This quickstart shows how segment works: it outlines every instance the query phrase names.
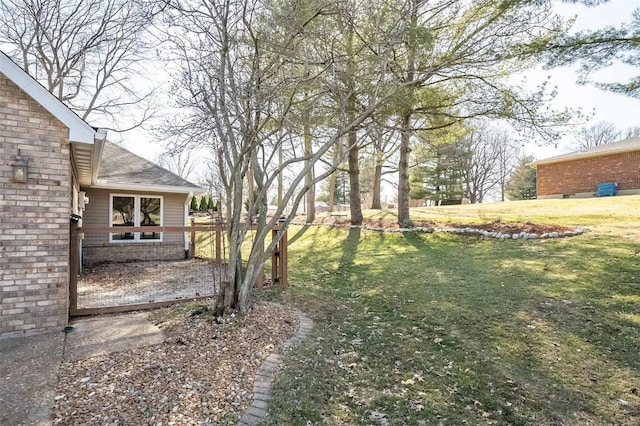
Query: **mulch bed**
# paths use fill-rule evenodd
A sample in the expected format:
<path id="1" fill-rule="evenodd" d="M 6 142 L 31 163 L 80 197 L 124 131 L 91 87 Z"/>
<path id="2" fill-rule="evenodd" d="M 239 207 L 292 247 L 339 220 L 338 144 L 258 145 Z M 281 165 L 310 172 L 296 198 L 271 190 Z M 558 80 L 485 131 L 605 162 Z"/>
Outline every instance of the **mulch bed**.
<path id="1" fill-rule="evenodd" d="M 162 309 L 152 315 L 154 322 L 164 329 L 166 336 L 162 344 L 75 361 L 64 361 L 59 372 L 59 381 L 52 419 L 55 425 L 119 424 L 152 425 L 158 424 L 171 425 L 235 424 L 246 408 L 251 404 L 254 376 L 264 359 L 298 330 L 298 318 L 290 308 L 270 303 L 258 303 L 243 317 L 229 316 L 214 318 L 207 309 L 190 309 L 172 317 L 170 309 Z"/>
<path id="2" fill-rule="evenodd" d="M 574 228 L 559 225 L 539 224 L 516 222 L 512 222 L 504 223 L 500 222 L 482 223 L 461 223 L 445 222 L 425 221 L 413 220 L 414 227 L 432 228 L 437 229 L 472 228 L 480 229 L 492 232 L 511 233 L 510 234 L 523 232 L 541 234 L 553 232 L 559 232 L 570 231 Z M 392 219 L 373 219 L 365 218 L 363 222 L 363 226 L 380 228 L 395 229 L 399 228 L 397 221 Z M 318 217 L 313 223 L 341 226 L 351 226 L 350 220 L 345 218 L 325 217 Z"/>

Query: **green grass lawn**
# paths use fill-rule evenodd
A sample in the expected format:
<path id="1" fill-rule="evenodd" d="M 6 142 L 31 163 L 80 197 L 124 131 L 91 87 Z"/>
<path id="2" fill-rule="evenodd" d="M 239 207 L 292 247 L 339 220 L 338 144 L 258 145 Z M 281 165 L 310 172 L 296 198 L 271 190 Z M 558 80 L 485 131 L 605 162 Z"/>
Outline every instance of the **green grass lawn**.
<path id="1" fill-rule="evenodd" d="M 583 425 L 640 424 L 640 245 L 633 235 L 626 239 L 624 226 L 612 234 L 615 222 L 640 223 L 640 196 L 592 200 L 593 210 L 571 200 L 507 203 L 482 206 L 442 207 L 441 214 L 456 222 L 466 215 L 501 215 L 501 219 L 591 226 L 596 229 L 582 236 L 564 239 L 527 241 L 497 241 L 477 237 L 443 234 L 391 234 L 330 227 L 294 227 L 289 230 L 291 287 L 283 292 L 260 292 L 258 296 L 293 303 L 312 317 L 316 325 L 311 337 L 288 355 L 275 383 L 274 397 L 265 424 L 282 425 L 328 424 L 333 425 L 369 424 L 408 425 L 437 424 Z M 413 215 L 432 215 L 431 209 L 421 208 Z M 527 207 L 527 213 L 514 207 L 519 204 Z"/>
<path id="2" fill-rule="evenodd" d="M 640 243 L 640 195 L 629 196 L 607 197 L 583 199 L 548 200 L 534 200 L 451 206 L 427 207 L 415 208 L 411 210 L 411 217 L 415 220 L 429 220 L 439 222 L 483 223 L 499 220 L 505 222 L 524 222 L 543 223 L 573 226 L 587 226 L 604 233 L 611 233 L 623 235 L 633 234 Z M 397 216 L 396 211 L 386 210 L 370 210 L 365 212 L 365 217 L 378 218 L 393 218 Z"/>

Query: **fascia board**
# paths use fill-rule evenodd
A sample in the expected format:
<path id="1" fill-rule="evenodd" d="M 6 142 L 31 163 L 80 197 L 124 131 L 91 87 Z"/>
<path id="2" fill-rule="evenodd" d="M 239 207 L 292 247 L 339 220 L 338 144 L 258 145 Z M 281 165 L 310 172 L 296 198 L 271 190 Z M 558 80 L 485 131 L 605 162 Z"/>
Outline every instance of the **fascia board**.
<path id="1" fill-rule="evenodd" d="M 596 157 L 602 157 L 612 155 L 625 153 L 630 152 L 639 151 L 638 147 L 633 147 L 629 148 L 602 152 L 588 153 L 578 153 L 575 155 L 568 155 L 560 157 L 554 157 L 537 161 L 532 162 L 528 164 L 530 167 L 534 168 L 539 165 L 543 165 L 577 160 Z"/>
<path id="2" fill-rule="evenodd" d="M 182 193 L 187 194 L 191 193 L 198 194 L 206 192 L 206 190 L 200 187 L 169 186 L 167 185 L 150 185 L 132 184 L 112 183 L 114 184 L 106 183 L 101 183 L 99 182 L 91 186 L 92 189 L 97 189 L 120 190 L 125 191 L 171 193 Z"/>

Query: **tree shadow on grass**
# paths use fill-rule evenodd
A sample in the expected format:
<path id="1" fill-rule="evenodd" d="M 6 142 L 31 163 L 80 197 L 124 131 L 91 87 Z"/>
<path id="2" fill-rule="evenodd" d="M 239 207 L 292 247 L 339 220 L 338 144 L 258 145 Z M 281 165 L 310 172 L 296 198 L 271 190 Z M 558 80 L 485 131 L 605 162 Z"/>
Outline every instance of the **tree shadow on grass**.
<path id="1" fill-rule="evenodd" d="M 373 239 L 364 238 L 358 228 L 332 234 L 332 248 L 341 248 L 338 268 L 328 271 L 331 290 L 316 294 L 328 302 L 347 307 L 326 320 L 318 318 L 316 333 L 322 338 L 308 342 L 302 354 L 310 359 L 284 373 L 282 405 L 279 412 L 281 422 L 310 418 L 322 420 L 338 410 L 351 423 L 366 423 L 372 412 L 384 413 L 390 424 L 415 424 L 420 420 L 429 421 L 440 416 L 452 422 L 484 423 L 487 418 L 502 424 L 634 424 L 638 419 L 636 398 L 620 387 L 631 386 L 638 377 L 640 357 L 630 351 L 640 346 L 637 325 L 619 314 L 639 314 L 629 298 L 638 296 L 632 248 L 624 246 L 617 262 L 612 260 L 597 269 L 590 266 L 594 259 L 607 259 L 614 255 L 614 245 L 590 244 L 580 239 L 548 242 L 489 241 L 477 238 L 425 234 L 381 235 Z M 324 254 L 318 251 L 301 262 L 319 264 Z M 290 417 L 284 412 L 291 397 L 297 400 Z M 385 256 L 371 257 L 377 245 L 387 252 Z M 620 407 L 617 398 L 631 401 L 629 408 Z"/>
<path id="2" fill-rule="evenodd" d="M 342 252 L 342 256 L 340 262 L 340 267 L 348 267 L 353 266 L 354 260 L 358 253 L 358 249 L 362 233 L 361 228 L 357 227 L 353 227 L 349 229 L 347 237 L 343 240 L 341 244 Z"/>
<path id="3" fill-rule="evenodd" d="M 310 225 L 304 225 L 297 231 L 295 235 L 288 239 L 288 245 L 292 245 L 294 243 L 299 239 L 307 232 L 310 227 Z"/>

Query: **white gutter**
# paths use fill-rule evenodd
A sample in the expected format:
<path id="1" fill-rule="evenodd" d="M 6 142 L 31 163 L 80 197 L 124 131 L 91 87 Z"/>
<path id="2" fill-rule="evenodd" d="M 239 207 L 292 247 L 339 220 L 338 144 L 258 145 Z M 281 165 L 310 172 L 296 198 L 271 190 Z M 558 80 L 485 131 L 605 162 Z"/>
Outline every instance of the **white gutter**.
<path id="1" fill-rule="evenodd" d="M 99 178 L 96 184 L 91 186 L 91 188 L 96 189 L 123 190 L 127 191 L 146 192 L 182 193 L 187 194 L 195 193 L 198 194 L 206 192 L 205 189 L 198 187 L 177 186 L 145 184 L 134 183 L 130 184 L 102 182 L 101 183 Z"/>
<path id="2" fill-rule="evenodd" d="M 189 214 L 190 206 L 189 199 L 193 196 L 193 192 L 189 192 L 189 193 L 186 197 L 186 198 L 184 206 L 184 225 L 185 227 L 190 225 L 189 220 Z M 188 232 L 184 232 L 184 247 L 185 251 L 190 250 L 189 234 Z"/>
<path id="3" fill-rule="evenodd" d="M 528 164 L 530 167 L 534 168 L 538 165 L 542 165 L 549 164 L 558 163 L 583 159 L 587 158 L 600 157 L 605 156 L 625 153 L 629 152 L 640 151 L 640 147 L 629 147 L 627 148 L 623 148 L 616 150 L 607 151 L 589 152 L 580 152 L 573 155 L 569 154 L 565 154 L 565 156 L 559 156 L 532 162 Z"/>

